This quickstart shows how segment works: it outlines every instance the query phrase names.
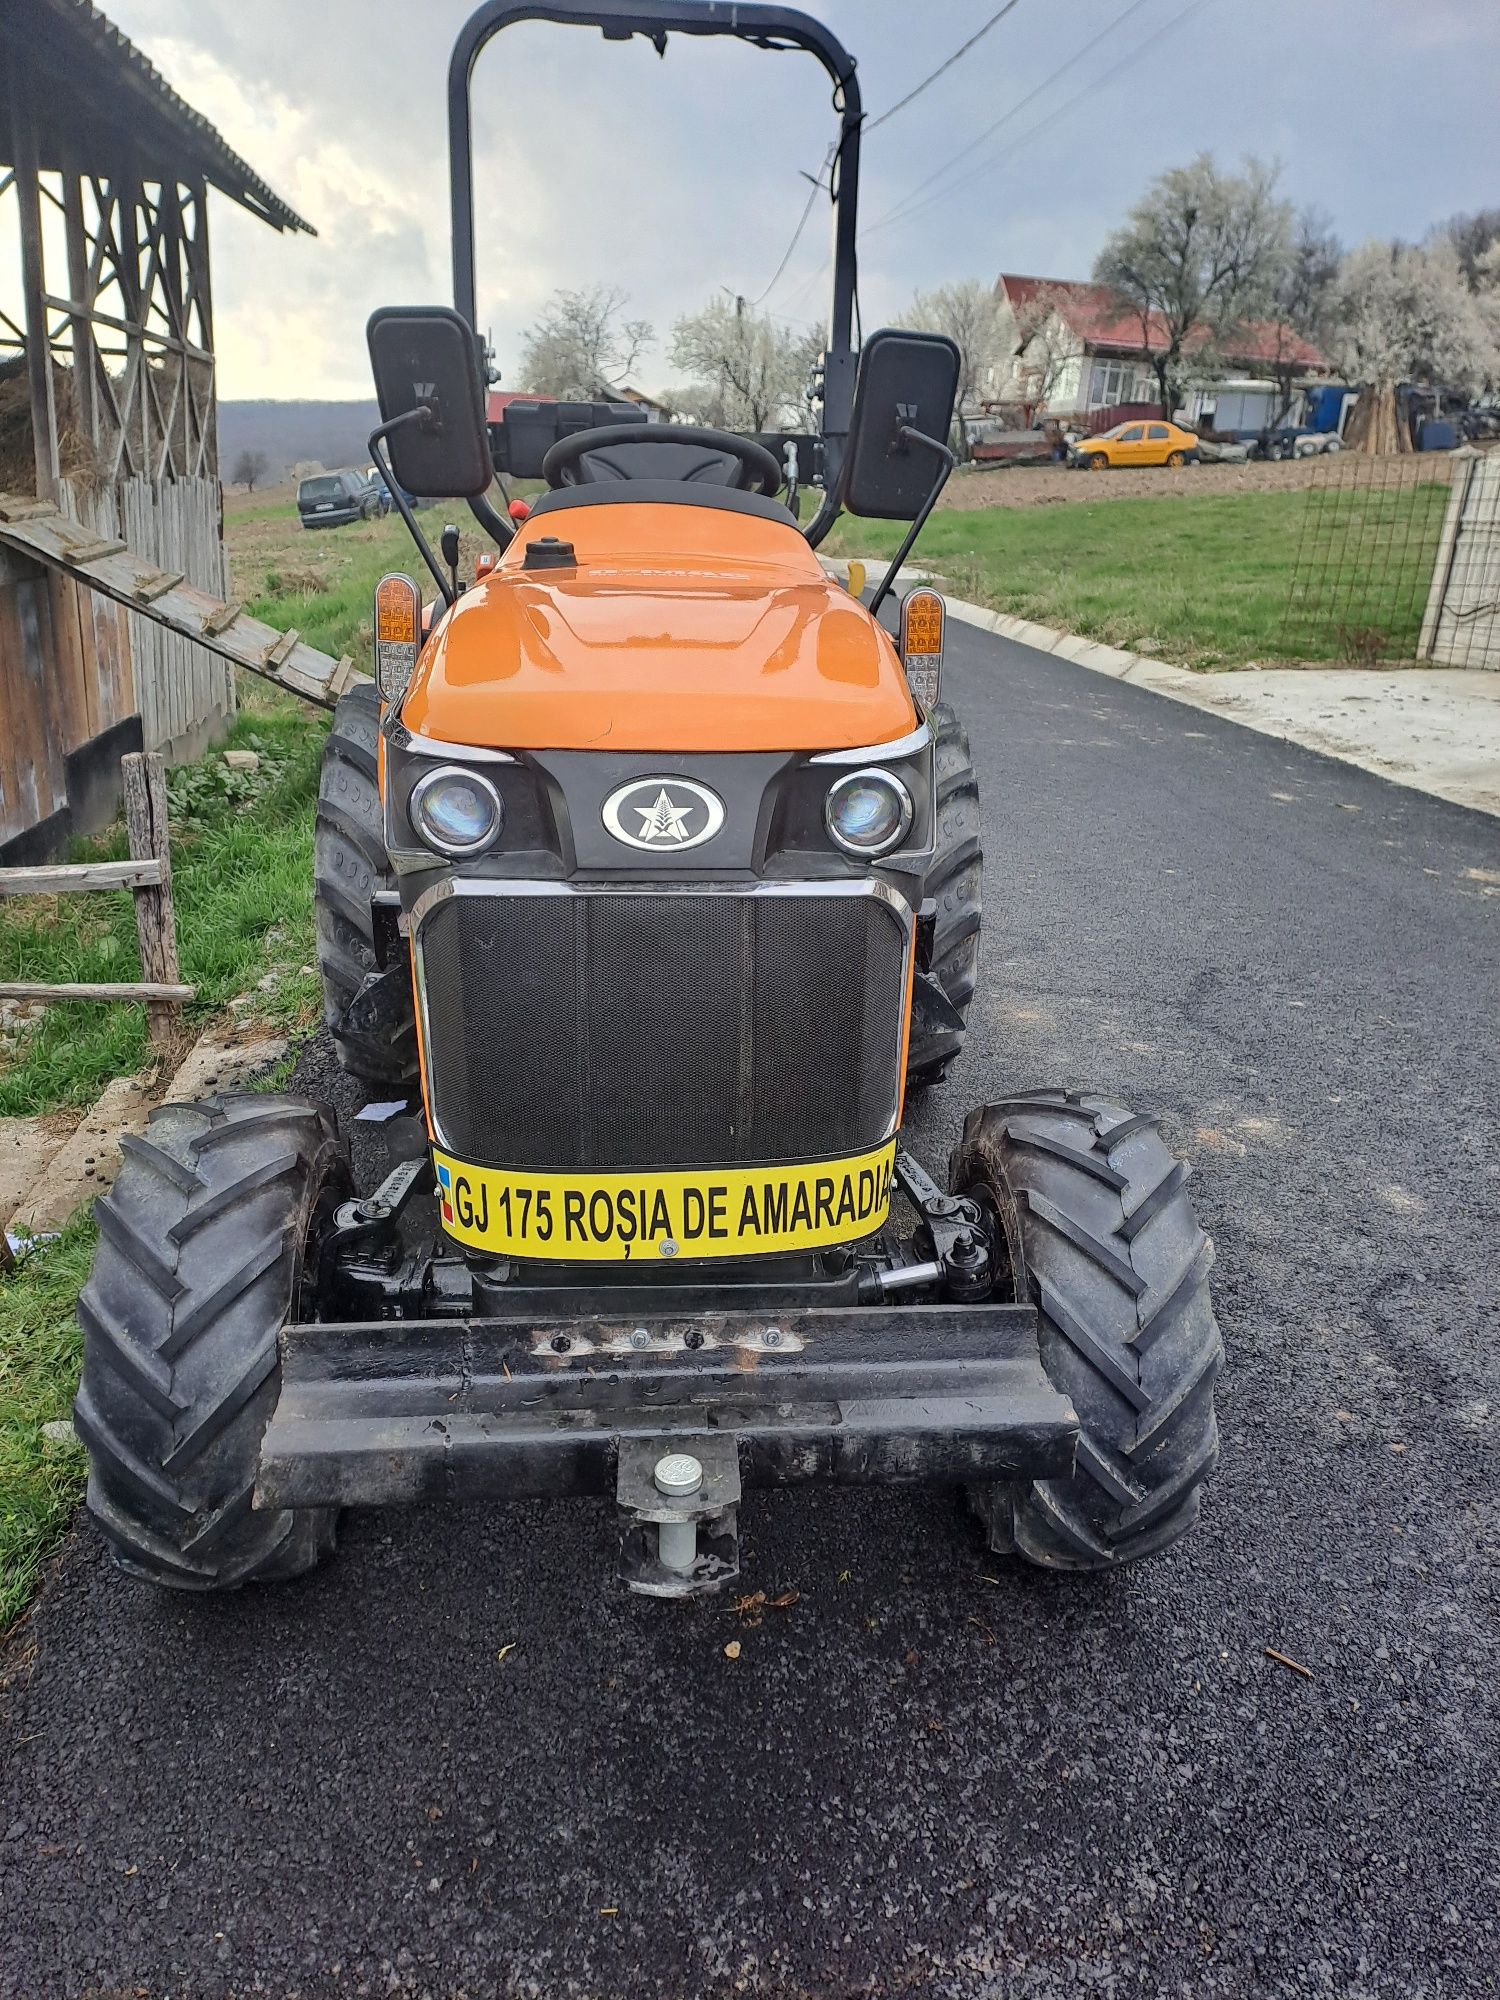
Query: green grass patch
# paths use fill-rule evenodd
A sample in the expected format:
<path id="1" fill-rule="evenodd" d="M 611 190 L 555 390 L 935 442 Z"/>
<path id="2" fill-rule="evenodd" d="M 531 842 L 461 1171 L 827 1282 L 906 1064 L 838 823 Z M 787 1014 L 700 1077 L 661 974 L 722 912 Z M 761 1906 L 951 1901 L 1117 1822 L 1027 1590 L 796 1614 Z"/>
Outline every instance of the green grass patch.
<path id="1" fill-rule="evenodd" d="M 75 1319 L 75 1298 L 88 1273 L 95 1233 L 92 1221 L 80 1214 L 54 1243 L 39 1246 L 27 1255 L 16 1273 L 0 1283 L 0 1635 L 25 1607 L 42 1568 L 60 1542 L 83 1485 L 86 1462 L 74 1444 L 46 1444 L 41 1433 L 44 1423 L 69 1418 L 78 1372 L 81 1338 Z"/>
<path id="2" fill-rule="evenodd" d="M 256 536 L 256 545 L 235 556 L 237 586 L 248 593 L 244 605 L 249 614 L 284 629 L 294 625 L 306 643 L 337 658 L 347 652 L 362 671 L 370 671 L 373 593 L 381 577 L 391 569 L 406 570 L 423 582 L 428 575 L 399 516 L 392 514 L 381 520 L 312 533 L 278 516 L 272 524 L 276 533 Z M 434 539 L 438 528 L 429 528 L 429 539 Z"/>
<path id="3" fill-rule="evenodd" d="M 289 698 L 273 695 L 249 703 L 232 730 L 231 744 L 258 752 L 261 766 L 253 775 L 232 772 L 217 754 L 169 773 L 173 875 L 179 954 L 184 979 L 199 989 L 188 1020 L 200 1021 L 243 992 L 256 993 L 256 1017 L 291 1027 L 315 1018 L 317 982 L 300 968 L 313 963 L 314 939 L 310 901 L 313 812 L 325 724 Z M 144 1010 L 135 1004 L 70 1002 L 48 1007 L 18 1031 L 0 1059 L 0 1116 L 25 1116 L 91 1102 L 108 1079 L 145 1068 L 149 1061 Z M 129 980 L 141 977 L 132 897 L 124 891 L 65 897 L 13 899 L 0 906 L 0 979 L 64 983 Z M 122 828 L 75 846 L 75 858 L 114 859 L 128 852 Z M 262 994 L 258 982 L 274 972 L 275 985 Z"/>
<path id="4" fill-rule="evenodd" d="M 253 774 L 231 773 L 217 754 L 169 773 L 175 904 L 183 975 L 200 989 L 194 1015 L 206 1016 L 240 993 L 255 992 L 257 1019 L 292 1030 L 311 1024 L 319 1012 L 318 984 L 300 968 L 315 963 L 311 900 L 314 803 L 326 719 L 257 682 L 247 682 L 231 743 L 259 751 L 261 767 Z M 0 1634 L 20 1614 L 64 1532 L 83 1488 L 85 1461 L 77 1448 L 44 1442 L 42 1425 L 69 1416 L 82 1346 L 74 1306 L 93 1254 L 94 1223 L 81 1212 L 54 1243 L 35 1246 L 0 1283 Z M 133 1005 L 67 1004 L 51 1008 L 0 1053 L 0 1115 L 30 1115 L 89 1102 L 111 1077 L 144 1069 L 149 1059 L 143 1011 Z M 132 900 L 126 892 L 0 903 L 0 978 L 55 982 L 135 979 L 139 965 Z M 385 544 L 345 559 L 328 589 L 262 595 L 254 611 L 282 629 L 292 625 L 332 654 L 367 652 L 371 589 L 395 553 Z M 74 858 L 118 858 L 127 851 L 119 828 L 75 847 Z M 262 994 L 257 983 L 273 971 L 277 984 Z"/>
<path id="5" fill-rule="evenodd" d="M 1199 669 L 1271 661 L 1336 661 L 1413 658 L 1447 496 L 1447 485 L 1433 481 L 1383 493 L 1311 488 L 1297 492 L 1067 503 L 1048 507 L 939 510 L 922 533 L 914 560 L 940 570 L 956 593 L 1010 614 L 1128 649 L 1143 646 L 1166 659 Z M 831 554 L 893 554 L 901 539 L 901 525 L 843 520 L 824 546 Z"/>

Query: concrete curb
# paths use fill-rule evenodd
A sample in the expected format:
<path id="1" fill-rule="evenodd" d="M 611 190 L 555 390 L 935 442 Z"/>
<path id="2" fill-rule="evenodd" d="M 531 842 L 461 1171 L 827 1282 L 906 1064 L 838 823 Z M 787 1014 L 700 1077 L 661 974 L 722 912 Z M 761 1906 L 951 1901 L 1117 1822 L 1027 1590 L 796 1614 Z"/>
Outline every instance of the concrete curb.
<path id="1" fill-rule="evenodd" d="M 1204 675 L 944 594 L 950 614 L 961 622 L 1269 736 L 1355 766 L 1383 779 L 1492 816 L 1500 816 L 1500 675 L 1426 668 L 1398 668 L 1385 675 L 1373 670 L 1328 668 L 1242 669 Z M 1274 689 L 1279 680 L 1283 694 L 1290 688 L 1315 694 L 1346 683 L 1361 690 L 1360 700 L 1375 700 L 1394 684 L 1451 693 L 1460 688 L 1470 710 L 1467 727 L 1449 729 L 1447 741 L 1432 740 L 1425 768 L 1411 759 L 1421 754 L 1419 745 L 1403 741 L 1398 759 L 1344 738 L 1319 718 L 1295 718 L 1251 706 L 1252 693 Z M 898 588 L 942 579 L 932 571 L 904 568 L 897 579 Z M 829 558 L 824 566 L 847 579 L 848 562 Z M 866 562 L 871 577 L 883 572 L 880 563 Z M 1464 738 L 1464 751 L 1456 754 L 1455 735 Z"/>

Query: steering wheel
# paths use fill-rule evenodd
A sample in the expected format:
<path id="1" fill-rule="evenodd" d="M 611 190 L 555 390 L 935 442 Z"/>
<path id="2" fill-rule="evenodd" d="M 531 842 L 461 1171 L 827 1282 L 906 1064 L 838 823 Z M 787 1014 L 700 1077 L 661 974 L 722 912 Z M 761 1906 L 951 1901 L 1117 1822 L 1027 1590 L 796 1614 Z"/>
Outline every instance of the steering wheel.
<path id="1" fill-rule="evenodd" d="M 663 463 L 663 476 L 691 483 L 727 486 L 775 497 L 783 482 L 783 467 L 768 449 L 748 438 L 706 427 L 636 422 L 579 431 L 551 445 L 543 460 L 542 471 L 551 489 L 649 476 L 648 472 L 631 470 L 630 461 L 640 449 L 673 448 L 679 464 L 670 472 Z"/>

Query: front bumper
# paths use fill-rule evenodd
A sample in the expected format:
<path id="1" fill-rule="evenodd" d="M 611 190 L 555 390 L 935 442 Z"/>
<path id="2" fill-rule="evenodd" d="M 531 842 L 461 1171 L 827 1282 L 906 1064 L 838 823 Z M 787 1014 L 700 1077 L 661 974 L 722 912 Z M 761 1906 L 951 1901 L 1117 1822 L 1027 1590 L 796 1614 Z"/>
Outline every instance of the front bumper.
<path id="1" fill-rule="evenodd" d="M 826 1307 L 788 1312 L 545 1320 L 456 1320 L 290 1325 L 283 1330 L 280 1398 L 262 1444 L 255 1504 L 269 1509 L 609 1493 L 623 1479 L 622 1458 L 647 1447 L 730 1457 L 743 1483 L 953 1484 L 1065 1476 L 1073 1467 L 1079 1420 L 1042 1370 L 1035 1312 L 1027 1306 Z"/>

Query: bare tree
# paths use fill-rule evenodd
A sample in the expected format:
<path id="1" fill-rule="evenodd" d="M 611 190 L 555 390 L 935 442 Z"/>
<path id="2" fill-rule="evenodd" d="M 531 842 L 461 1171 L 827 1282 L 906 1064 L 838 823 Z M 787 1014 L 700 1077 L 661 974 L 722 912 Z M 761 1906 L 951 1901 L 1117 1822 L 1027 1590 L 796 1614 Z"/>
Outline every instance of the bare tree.
<path id="1" fill-rule="evenodd" d="M 1305 372 L 1305 364 L 1298 358 L 1304 342 L 1325 350 L 1331 334 L 1334 295 L 1343 252 L 1327 216 L 1310 206 L 1296 215 L 1284 261 L 1276 275 L 1270 302 L 1273 349 L 1269 365 L 1278 389 L 1279 411 L 1274 423 L 1283 424 L 1294 400 L 1297 378 Z"/>
<path id="2" fill-rule="evenodd" d="M 965 417 L 975 412 L 993 373 L 998 374 L 1005 362 L 1005 319 L 1003 305 L 994 287 L 973 278 L 914 295 L 906 318 L 914 329 L 944 333 L 956 342 L 961 358 L 956 410 L 962 456 L 970 456 Z"/>
<path id="3" fill-rule="evenodd" d="M 620 288 L 599 286 L 583 291 L 558 290 L 526 337 L 518 379 L 527 391 L 566 400 L 589 400 L 608 397 L 626 380 L 655 336 L 649 322 L 624 317 L 629 298 Z"/>
<path id="4" fill-rule="evenodd" d="M 1170 416 L 1180 403 L 1188 357 L 1202 365 L 1215 345 L 1238 324 L 1266 312 L 1288 255 L 1292 224 L 1291 206 L 1276 196 L 1277 170 L 1250 157 L 1239 175 L 1222 173 L 1205 153 L 1189 164 L 1163 173 L 1131 211 L 1128 222 L 1108 238 L 1095 266 L 1095 280 L 1109 286 L 1140 323 L 1142 350 L 1156 374 L 1161 404 Z"/>
<path id="5" fill-rule="evenodd" d="M 759 433 L 805 422 L 807 385 L 824 342 L 816 329 L 796 330 L 755 309 L 742 299 L 716 295 L 700 312 L 678 319 L 673 328 L 672 364 L 692 373 L 692 384 L 672 392 L 673 407 L 696 420 L 733 431 Z"/>
<path id="6" fill-rule="evenodd" d="M 1474 291 L 1485 289 L 1483 277 L 1484 261 L 1500 242 L 1500 208 L 1490 208 L 1451 217 L 1438 233 L 1447 237 L 1453 244 L 1466 280 Z"/>
<path id="7" fill-rule="evenodd" d="M 1343 259 L 1334 300 L 1334 352 L 1350 380 L 1363 385 L 1346 430 L 1346 445 L 1371 454 L 1411 450 L 1410 435 L 1398 412 L 1396 389 L 1401 382 L 1422 381 L 1473 389 L 1500 367 L 1496 327 L 1466 282 L 1459 254 L 1449 239 L 1441 236 L 1426 247 L 1369 241 Z"/>
<path id="8" fill-rule="evenodd" d="M 252 492 L 257 484 L 263 483 L 269 469 L 266 456 L 263 452 L 246 448 L 237 455 L 230 476 L 232 484 L 240 485 Z"/>
<path id="9" fill-rule="evenodd" d="M 1041 285 L 1031 297 L 1013 308 L 1011 379 L 1017 385 L 1027 424 L 1033 423 L 1039 414 L 1045 412 L 1066 371 L 1079 352 L 1079 342 L 1067 319 L 1068 295 L 1056 286 Z"/>

